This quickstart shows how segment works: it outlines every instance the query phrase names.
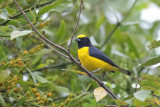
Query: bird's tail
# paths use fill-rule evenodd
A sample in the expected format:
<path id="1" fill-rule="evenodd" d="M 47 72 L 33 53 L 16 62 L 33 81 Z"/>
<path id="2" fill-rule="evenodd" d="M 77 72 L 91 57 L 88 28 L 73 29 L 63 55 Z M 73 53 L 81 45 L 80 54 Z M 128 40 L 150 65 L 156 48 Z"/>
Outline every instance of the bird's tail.
<path id="1" fill-rule="evenodd" d="M 120 72 L 124 73 L 125 74 L 130 76 L 131 75 L 130 71 L 120 68 L 119 67 Z"/>

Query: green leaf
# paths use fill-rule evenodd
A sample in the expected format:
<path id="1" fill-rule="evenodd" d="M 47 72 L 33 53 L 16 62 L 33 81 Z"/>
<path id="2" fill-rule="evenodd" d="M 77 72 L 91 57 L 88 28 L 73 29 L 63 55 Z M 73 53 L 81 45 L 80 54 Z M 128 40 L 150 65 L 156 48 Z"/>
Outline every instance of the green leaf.
<path id="1" fill-rule="evenodd" d="M 1 71 L 0 72 L 0 82 L 2 82 L 10 75 L 6 72 L 8 71 L 3 70 Z"/>
<path id="2" fill-rule="evenodd" d="M 8 6 L 5 8 L 7 10 L 10 15 L 11 15 L 16 12 L 15 9 L 13 9 Z"/>
<path id="3" fill-rule="evenodd" d="M 38 16 L 40 16 L 52 9 L 59 5 L 63 0 L 57 0 L 55 3 L 48 5 L 40 9 L 38 13 Z"/>
<path id="4" fill-rule="evenodd" d="M 47 53 L 49 53 L 53 50 L 46 49 L 45 49 L 41 50 L 41 51 L 36 53 L 35 55 L 40 56 L 38 55 L 43 55 Z"/>
<path id="5" fill-rule="evenodd" d="M 0 104 L 4 107 L 6 107 L 7 106 L 5 101 L 2 96 L 0 92 Z"/>
<path id="6" fill-rule="evenodd" d="M 34 83 L 32 82 L 20 80 L 16 83 L 18 83 L 22 85 L 34 85 Z"/>
<path id="7" fill-rule="evenodd" d="M 12 40 L 21 36 L 27 35 L 28 34 L 32 32 L 33 31 L 27 30 L 23 30 L 25 31 L 13 31 L 11 34 L 11 40 Z"/>
<path id="8" fill-rule="evenodd" d="M 59 86 L 55 86 L 55 90 L 60 93 L 65 93 L 63 92 L 70 93 L 69 89 L 67 87 Z"/>
<path id="9" fill-rule="evenodd" d="M 13 92 L 15 88 L 14 88 L 10 90 L 9 95 L 10 97 Z"/>
<path id="10" fill-rule="evenodd" d="M 17 47 L 21 49 L 22 47 L 23 38 L 16 38 L 16 43 Z"/>
<path id="11" fill-rule="evenodd" d="M 33 73 L 33 74 L 37 81 L 42 82 L 40 83 L 45 83 L 50 82 L 36 73 Z"/>
<path id="12" fill-rule="evenodd" d="M 49 59 L 46 61 L 46 65 L 53 64 L 55 61 L 51 59 Z"/>
<path id="13" fill-rule="evenodd" d="M 35 59 L 34 57 L 34 59 L 31 63 L 32 67 L 34 65 L 41 59 L 42 55 L 38 56 L 37 55 Z"/>
<path id="14" fill-rule="evenodd" d="M 153 58 L 140 65 L 139 67 L 148 66 L 149 66 L 160 63 L 160 56 Z"/>
<path id="15" fill-rule="evenodd" d="M 99 28 L 103 23 L 105 18 L 106 17 L 102 16 L 100 18 L 96 23 L 95 28 L 98 29 L 99 29 Z"/>
<path id="16" fill-rule="evenodd" d="M 131 52 L 134 52 L 135 56 L 139 59 L 140 59 L 139 54 L 137 50 L 137 49 L 129 36 L 127 34 L 126 38 L 129 48 Z"/>
<path id="17" fill-rule="evenodd" d="M 149 97 L 151 93 L 151 90 L 139 90 L 141 91 L 136 91 L 138 92 L 134 93 L 134 97 L 135 97 L 140 100 L 142 101 L 146 101 L 144 100 Z"/>
<path id="18" fill-rule="evenodd" d="M 128 104 L 122 100 L 118 99 L 120 100 L 115 100 L 115 103 L 119 106 L 126 106 Z"/>
<path id="19" fill-rule="evenodd" d="M 148 44 L 148 47 L 150 50 L 155 48 L 160 47 L 160 39 L 159 41 L 153 40 L 149 46 Z"/>
<path id="20" fill-rule="evenodd" d="M 63 4 L 62 6 L 61 4 L 50 10 L 51 11 L 62 12 L 71 7 L 72 6 L 67 6 Z"/>
<path id="21" fill-rule="evenodd" d="M 5 56 L 5 55 L 1 47 L 0 48 L 0 59 L 4 58 Z"/>
<path id="22" fill-rule="evenodd" d="M 10 36 L 10 30 L 8 26 L 0 26 L 0 36 Z"/>
<path id="23" fill-rule="evenodd" d="M 57 41 L 61 41 L 64 37 L 66 32 L 66 24 L 64 20 L 62 20 L 59 28 L 57 34 Z"/>
<path id="24" fill-rule="evenodd" d="M 6 9 L 1 9 L 1 11 L 0 18 L 3 19 L 7 20 L 9 17 L 9 15 Z"/>
<path id="25" fill-rule="evenodd" d="M 33 74 L 30 69 L 26 67 L 26 69 L 30 74 L 31 75 L 33 80 L 36 86 L 37 84 L 37 82 Z"/>
<path id="26" fill-rule="evenodd" d="M 26 97 L 24 97 L 18 102 L 19 103 L 15 106 L 18 107 L 23 104 L 26 100 Z"/>
<path id="27" fill-rule="evenodd" d="M 40 69 L 46 66 L 46 64 L 39 64 L 36 68 L 36 69 Z"/>

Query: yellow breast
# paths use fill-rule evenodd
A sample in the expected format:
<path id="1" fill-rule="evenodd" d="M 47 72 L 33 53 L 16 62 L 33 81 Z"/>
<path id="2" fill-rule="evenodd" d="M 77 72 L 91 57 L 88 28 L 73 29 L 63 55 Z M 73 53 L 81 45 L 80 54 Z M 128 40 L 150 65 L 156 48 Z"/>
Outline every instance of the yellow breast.
<path id="1" fill-rule="evenodd" d="M 112 71 L 119 70 L 117 68 L 111 65 L 110 64 L 105 62 L 101 60 L 96 58 L 89 55 L 89 47 L 85 47 L 78 49 L 78 54 L 80 61 L 83 67 L 84 66 L 87 70 L 91 71 L 94 71 L 98 69 L 101 69 L 95 73 L 100 73 L 106 71 Z"/>

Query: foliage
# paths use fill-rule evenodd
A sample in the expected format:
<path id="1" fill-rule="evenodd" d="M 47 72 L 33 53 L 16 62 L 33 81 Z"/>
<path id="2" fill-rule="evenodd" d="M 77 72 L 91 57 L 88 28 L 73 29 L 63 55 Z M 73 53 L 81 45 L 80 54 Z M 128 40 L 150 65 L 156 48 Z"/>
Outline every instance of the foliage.
<path id="1" fill-rule="evenodd" d="M 136 4 L 131 11 L 128 17 L 127 15 L 133 4 L 133 0 L 84 0 L 84 5 L 85 9 L 82 10 L 78 28 L 76 31 L 75 35 L 82 34 L 89 36 L 94 46 L 95 46 L 101 50 L 107 55 L 118 65 L 123 68 L 129 69 L 133 74 L 129 77 L 119 72 L 113 73 L 107 73 L 103 81 L 105 81 L 107 86 L 118 96 L 120 100 L 114 100 L 108 95 L 97 103 L 92 92 L 99 86 L 96 82 L 83 73 L 79 67 L 64 57 L 56 53 L 48 48 L 36 38 L 32 35 L 35 35 L 27 21 L 18 9 L 12 0 L 7 0 L 7 2 L 0 0 L 0 106 L 44 106 L 48 107 L 52 106 L 65 107 L 103 107 L 107 105 L 118 105 L 116 106 L 126 105 L 139 107 L 146 106 L 156 107 L 160 105 L 160 72 L 159 74 L 160 67 L 156 64 L 160 64 L 159 47 L 159 41 L 155 35 L 156 32 L 159 27 L 160 22 L 156 21 L 153 23 L 151 28 L 147 29 L 141 25 L 149 23 L 140 20 L 141 11 L 149 6 L 149 5 L 154 3 L 160 6 L 160 0 L 137 0 Z M 40 32 L 45 32 L 45 36 L 51 41 L 68 49 L 71 36 L 76 23 L 79 10 L 80 0 L 17 0 L 18 3 L 26 13 L 29 19 Z M 120 26 L 116 29 L 107 43 L 103 47 L 102 45 L 110 33 L 116 25 L 117 19 L 120 23 Z M 73 41 L 71 48 L 71 53 L 77 60 L 77 44 Z M 125 20 L 121 23 L 121 19 L 126 16 L 127 16 Z M 100 78 L 101 78 L 101 75 L 95 75 Z"/>

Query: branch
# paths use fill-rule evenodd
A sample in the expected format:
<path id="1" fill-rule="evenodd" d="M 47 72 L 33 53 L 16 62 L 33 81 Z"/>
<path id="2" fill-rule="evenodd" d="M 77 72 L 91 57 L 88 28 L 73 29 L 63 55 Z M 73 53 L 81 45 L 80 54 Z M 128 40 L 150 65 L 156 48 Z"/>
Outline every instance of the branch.
<path id="1" fill-rule="evenodd" d="M 29 12 L 29 11 L 34 9 L 37 8 L 42 7 L 53 2 L 55 0 L 51 0 L 46 2 L 42 4 L 41 4 L 31 7 L 31 9 L 28 9 L 23 12 Z M 7 20 L 1 23 L 0 22 L 0 26 L 3 25 L 7 24 L 10 20 L 11 22 L 11 19 L 14 19 L 20 16 L 21 14 L 22 16 L 22 12 L 19 13 L 14 16 L 11 16 L 10 19 Z"/>
<path id="2" fill-rule="evenodd" d="M 113 99 L 118 99 L 117 95 L 116 97 L 115 95 L 109 88 L 105 86 L 103 82 L 101 81 L 89 71 L 80 64 L 67 50 L 61 46 L 58 45 L 52 42 L 46 38 L 40 33 L 39 33 L 32 23 L 30 21 L 23 10 L 21 8 L 17 2 L 15 1 L 17 0 L 13 0 L 17 6 L 24 16 L 27 21 L 35 32 L 42 38 L 43 38 L 43 40 L 41 39 L 38 40 L 44 41 L 44 40 L 52 45 L 57 48 L 61 50 L 68 55 L 69 59 L 75 63 L 84 70 L 84 72 L 88 74 L 88 76 L 94 79 L 100 86 L 104 88 Z"/>
<path id="3" fill-rule="evenodd" d="M 129 10 L 126 16 L 119 22 L 118 21 L 115 27 L 114 27 L 112 31 L 111 31 L 106 39 L 101 46 L 102 47 L 106 44 L 107 44 L 113 34 L 122 23 L 129 15 L 134 7 L 137 1 L 138 0 L 135 0 L 132 6 Z"/>
<path id="4" fill-rule="evenodd" d="M 77 18 L 77 21 L 72 34 L 69 46 L 68 53 L 70 53 L 70 50 L 73 39 L 75 33 L 79 24 L 79 21 L 82 10 L 82 6 L 84 10 L 83 0 L 81 0 L 80 7 L 79 14 Z"/>
<path id="5" fill-rule="evenodd" d="M 48 47 L 50 48 L 57 53 L 63 56 L 68 59 L 70 59 L 70 58 L 62 53 L 55 49 L 44 41 L 44 40 L 33 34 L 34 36 L 42 42 Z"/>

